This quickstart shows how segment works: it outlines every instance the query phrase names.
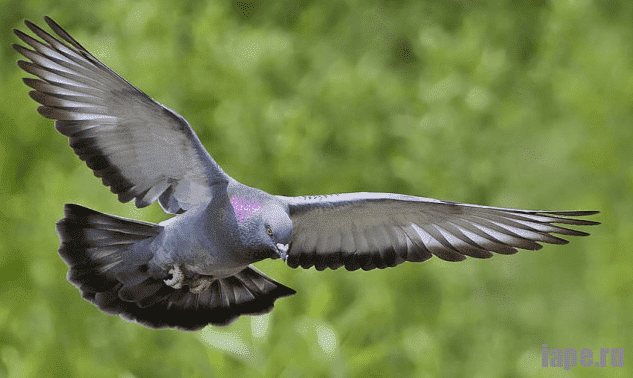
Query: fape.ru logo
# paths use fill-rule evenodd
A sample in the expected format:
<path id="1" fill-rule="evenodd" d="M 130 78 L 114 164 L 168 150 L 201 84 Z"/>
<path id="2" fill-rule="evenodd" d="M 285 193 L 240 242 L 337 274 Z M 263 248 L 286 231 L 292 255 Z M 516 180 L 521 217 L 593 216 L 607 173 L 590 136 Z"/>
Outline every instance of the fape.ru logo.
<path id="1" fill-rule="evenodd" d="M 620 368 L 624 366 L 624 348 L 600 348 L 597 354 L 593 349 L 587 348 L 583 348 L 579 350 L 576 348 L 549 348 L 547 344 L 542 344 L 542 367 L 546 368 L 551 367 L 559 367 L 568 370 L 576 366 L 587 367 L 594 367 L 605 368 L 609 367 Z"/>

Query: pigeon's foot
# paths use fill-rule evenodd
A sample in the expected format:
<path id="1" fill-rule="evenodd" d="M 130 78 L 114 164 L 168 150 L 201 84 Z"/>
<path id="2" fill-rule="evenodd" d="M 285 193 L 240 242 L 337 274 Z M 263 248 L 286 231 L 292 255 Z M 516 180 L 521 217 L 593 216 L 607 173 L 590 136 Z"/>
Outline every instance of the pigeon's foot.
<path id="1" fill-rule="evenodd" d="M 276 245 L 278 254 L 283 261 L 286 261 L 288 257 L 289 244 L 285 244 L 277 243 Z"/>
<path id="2" fill-rule="evenodd" d="M 214 280 L 214 278 L 210 276 L 201 276 L 189 282 L 189 291 L 194 294 L 198 294 L 202 292 L 207 289 L 211 285 Z"/>
<path id="3" fill-rule="evenodd" d="M 172 269 L 169 270 L 169 274 L 171 275 L 171 278 L 163 280 L 164 283 L 169 286 L 175 289 L 181 289 L 183 285 L 184 279 L 184 275 L 182 271 L 178 265 L 174 265 Z"/>

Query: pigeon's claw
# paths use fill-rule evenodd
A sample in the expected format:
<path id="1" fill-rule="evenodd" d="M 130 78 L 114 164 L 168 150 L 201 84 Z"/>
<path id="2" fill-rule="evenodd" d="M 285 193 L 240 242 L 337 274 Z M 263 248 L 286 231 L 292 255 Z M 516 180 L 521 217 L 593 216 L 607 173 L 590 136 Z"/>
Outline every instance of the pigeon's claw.
<path id="1" fill-rule="evenodd" d="M 276 245 L 278 254 L 283 261 L 286 261 L 288 257 L 288 255 L 289 245 L 287 244 L 277 243 Z"/>
<path id="2" fill-rule="evenodd" d="M 183 285 L 184 279 L 184 275 L 182 271 L 178 265 L 174 265 L 172 269 L 169 270 L 169 274 L 171 275 L 171 278 L 163 280 L 164 283 L 169 286 L 175 289 L 181 289 Z"/>
<path id="3" fill-rule="evenodd" d="M 213 277 L 207 276 L 202 276 L 194 280 L 189 283 L 189 291 L 194 294 L 199 294 L 206 290 L 210 287 L 214 280 Z"/>

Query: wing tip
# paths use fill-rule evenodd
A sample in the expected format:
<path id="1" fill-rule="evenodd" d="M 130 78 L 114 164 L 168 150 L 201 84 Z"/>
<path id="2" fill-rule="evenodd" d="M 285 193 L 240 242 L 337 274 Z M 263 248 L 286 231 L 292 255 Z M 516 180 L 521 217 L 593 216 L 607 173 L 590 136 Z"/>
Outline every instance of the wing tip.
<path id="1" fill-rule="evenodd" d="M 33 47 L 38 44 L 42 43 L 41 41 L 36 39 L 32 36 L 26 33 L 19 29 L 15 28 L 14 27 L 13 31 L 16 36 L 22 41 L 26 43 L 28 45 L 32 47 Z M 37 29 L 35 25 L 33 24 L 27 24 L 28 28 L 36 34 L 36 35 L 41 36 L 41 33 L 45 33 L 42 31 Z M 34 26 L 29 26 L 29 25 L 33 25 Z"/>
<path id="2" fill-rule="evenodd" d="M 538 211 L 534 212 L 534 215 L 543 216 L 554 219 L 546 223 L 558 223 L 574 225 L 581 226 L 590 226 L 599 225 L 602 223 L 597 221 L 584 219 L 580 219 L 577 217 L 583 217 L 595 215 L 601 212 L 597 210 L 581 210 L 559 211 Z M 578 236 L 584 236 L 583 234 Z"/>
<path id="3" fill-rule="evenodd" d="M 37 109 L 38 113 L 44 117 L 49 119 L 56 120 L 56 118 L 52 109 L 44 105 L 40 105 L 42 106 L 38 106 Z"/>
<path id="4" fill-rule="evenodd" d="M 563 233 L 554 231 L 553 233 L 564 234 L 562 235 L 566 234 L 572 236 L 577 236 L 582 237 L 591 235 L 590 234 L 590 233 L 583 231 L 573 229 L 569 229 L 565 228 L 565 229 L 567 232 L 568 233 Z"/>
<path id="5" fill-rule="evenodd" d="M 602 223 L 601 222 L 589 220 L 572 218 L 557 218 L 553 221 L 549 223 L 558 223 L 574 225 L 579 226 L 592 226 L 599 225 Z"/>
<path id="6" fill-rule="evenodd" d="M 24 55 L 23 51 L 27 50 L 29 49 L 24 46 L 16 43 L 12 43 L 11 46 L 15 51 L 22 55 Z"/>
<path id="7" fill-rule="evenodd" d="M 32 90 L 28 92 L 29 97 L 30 97 L 35 101 L 43 105 L 46 101 L 45 100 L 45 95 L 41 92 L 36 90 Z"/>
<path id="8" fill-rule="evenodd" d="M 21 59 L 17 61 L 17 65 L 22 69 L 26 71 L 26 70 L 32 63 L 29 62 Z"/>
<path id="9" fill-rule="evenodd" d="M 41 30 L 36 24 L 28 19 L 25 19 L 24 21 L 24 25 L 32 31 L 36 32 L 34 31 L 36 30 L 34 29 Z"/>
<path id="10" fill-rule="evenodd" d="M 47 15 L 46 14 L 43 18 L 43 19 L 49 27 L 54 30 L 57 28 L 61 29 L 61 28 L 57 22 Z"/>
<path id="11" fill-rule="evenodd" d="M 559 211 L 561 210 L 556 210 L 554 211 L 543 211 L 543 213 L 554 215 L 567 216 L 573 216 L 571 217 L 580 216 L 587 216 L 599 214 L 601 212 L 598 210 L 567 210 Z"/>
<path id="12" fill-rule="evenodd" d="M 56 39 L 53 37 L 47 32 L 35 23 L 27 19 L 24 23 L 28 29 L 29 29 L 39 37 L 48 42 L 48 38 Z"/>
<path id="13" fill-rule="evenodd" d="M 19 38 L 21 39 L 21 35 L 26 35 L 25 33 L 20 30 L 16 28 L 13 28 L 12 30 L 15 35 Z"/>
<path id="14" fill-rule="evenodd" d="M 32 88 L 34 88 L 33 85 L 35 85 L 36 82 L 38 82 L 38 80 L 34 78 L 30 78 L 26 77 L 24 78 L 22 78 L 23 83 L 28 86 Z"/>

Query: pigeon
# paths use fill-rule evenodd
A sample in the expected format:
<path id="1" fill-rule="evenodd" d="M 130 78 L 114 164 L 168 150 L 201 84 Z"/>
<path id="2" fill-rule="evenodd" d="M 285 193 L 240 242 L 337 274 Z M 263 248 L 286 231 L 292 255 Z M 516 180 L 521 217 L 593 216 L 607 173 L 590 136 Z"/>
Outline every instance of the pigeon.
<path id="1" fill-rule="evenodd" d="M 265 259 L 278 259 L 291 268 L 365 270 L 389 268 L 405 262 L 423 262 L 434 256 L 447 261 L 461 261 L 467 257 L 488 258 L 494 254 L 515 254 L 519 249 L 538 250 L 542 243 L 565 244 L 564 236 L 585 236 L 589 234 L 568 226 L 595 226 L 598 222 L 579 218 L 599 213 L 595 211 L 541 211 L 481 206 L 399 194 L 366 192 L 292 197 L 271 194 L 243 184 L 230 177 L 211 157 L 185 118 L 152 99 L 101 62 L 48 16 L 44 18 L 52 33 L 26 20 L 30 35 L 15 29 L 16 36 L 28 46 L 12 45 L 25 59 L 17 62 L 21 69 L 35 77 L 23 78 L 43 117 L 55 120 L 55 129 L 68 138 L 71 148 L 122 202 L 134 200 L 137 207 L 145 207 L 157 201 L 171 219 L 155 224 L 105 214 L 74 204 L 65 204 L 64 217 L 56 224 L 60 240 L 59 254 L 69 268 L 67 279 L 79 289 L 82 296 L 103 311 L 154 328 L 168 327 L 194 331 L 209 325 L 226 325 L 242 315 L 269 313 L 277 299 L 295 294 L 294 290 L 266 276 L 251 265 Z"/>

